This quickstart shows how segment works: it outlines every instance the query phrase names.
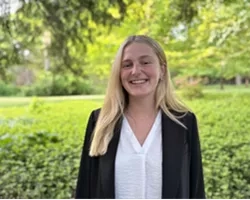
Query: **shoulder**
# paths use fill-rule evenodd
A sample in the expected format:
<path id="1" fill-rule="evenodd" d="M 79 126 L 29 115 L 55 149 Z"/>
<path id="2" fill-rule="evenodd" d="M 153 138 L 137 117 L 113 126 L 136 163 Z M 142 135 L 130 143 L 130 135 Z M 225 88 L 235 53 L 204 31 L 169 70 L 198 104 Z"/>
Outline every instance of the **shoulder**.
<path id="1" fill-rule="evenodd" d="M 92 110 L 92 111 L 89 116 L 87 124 L 86 135 L 86 137 L 90 136 L 92 132 L 93 131 L 95 126 L 100 112 L 100 108 L 98 109 Z"/>
<path id="2" fill-rule="evenodd" d="M 183 115 L 183 120 L 187 122 L 187 123 L 191 123 L 192 124 L 195 120 L 196 122 L 196 115 L 192 112 L 188 111 L 190 112 L 185 113 L 184 117 Z"/>
<path id="3" fill-rule="evenodd" d="M 189 130 L 193 130 L 195 126 L 196 127 L 197 126 L 197 122 L 196 115 L 192 112 L 188 111 L 190 112 L 188 112 L 184 115 L 182 121 L 183 119 L 183 122 L 186 126 L 188 129 Z"/>
<path id="4" fill-rule="evenodd" d="M 175 115 L 180 122 L 186 127 L 187 139 L 189 140 L 187 140 L 189 144 L 193 149 L 193 146 L 199 145 L 199 133 L 197 120 L 196 116 L 193 112 L 189 111 L 185 113 L 175 113 Z"/>
<path id="5" fill-rule="evenodd" d="M 181 121 L 185 122 L 186 123 L 190 123 L 194 121 L 195 119 L 196 121 L 196 115 L 192 112 L 191 111 L 185 112 L 181 112 L 170 110 L 170 111 L 175 117 Z"/>
<path id="6" fill-rule="evenodd" d="M 87 152 L 90 147 L 91 141 L 91 137 L 96 124 L 97 120 L 100 110 L 101 109 L 95 109 L 94 111 L 93 109 L 89 116 L 86 129 L 85 132 L 85 137 L 84 146 L 84 148 Z"/>
<path id="7" fill-rule="evenodd" d="M 91 119 L 95 121 L 96 121 L 98 117 L 101 110 L 101 108 L 96 109 L 92 110 L 91 114 L 90 115 L 90 119 Z"/>
<path id="8" fill-rule="evenodd" d="M 177 119 L 189 130 L 191 130 L 195 127 L 197 126 L 197 120 L 196 116 L 193 112 L 189 111 L 184 113 L 185 112 L 181 112 L 173 111 L 171 109 L 171 112 L 176 118 Z"/>
<path id="9" fill-rule="evenodd" d="M 199 140 L 199 138 L 198 127 L 196 115 L 192 112 L 187 112 L 180 120 L 186 127 L 187 128 L 187 132 L 189 137 L 189 141 L 190 145 L 193 143 L 197 143 L 195 142 Z"/>

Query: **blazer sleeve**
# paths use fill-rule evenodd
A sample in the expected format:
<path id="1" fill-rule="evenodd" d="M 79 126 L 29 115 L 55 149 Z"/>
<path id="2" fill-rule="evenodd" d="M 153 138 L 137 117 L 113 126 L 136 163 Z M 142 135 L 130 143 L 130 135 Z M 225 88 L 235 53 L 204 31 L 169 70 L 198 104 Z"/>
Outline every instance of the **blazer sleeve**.
<path id="1" fill-rule="evenodd" d="M 190 198 L 195 199 L 205 199 L 204 180 L 203 174 L 202 159 L 201 153 L 199 136 L 197 124 L 197 120 L 195 115 L 193 114 L 192 113 L 192 118 L 191 137 L 191 146 L 190 174 L 190 187 L 191 185 L 190 192 Z"/>
<path id="2" fill-rule="evenodd" d="M 96 122 L 94 114 L 94 112 L 93 110 L 88 120 L 87 127 L 85 133 L 85 137 L 83 146 L 82 151 L 80 165 L 78 176 L 77 184 L 76 189 L 75 198 L 78 199 L 83 199 L 90 198 L 90 179 L 91 159 L 92 159 L 89 155 L 89 151 L 91 140 L 91 135 L 95 126 L 95 122 Z"/>

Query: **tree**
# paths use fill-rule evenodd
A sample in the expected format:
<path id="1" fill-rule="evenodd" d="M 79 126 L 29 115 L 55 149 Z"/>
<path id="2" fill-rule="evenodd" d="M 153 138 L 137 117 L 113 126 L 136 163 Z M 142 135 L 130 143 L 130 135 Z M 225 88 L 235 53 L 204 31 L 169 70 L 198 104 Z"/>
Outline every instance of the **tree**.
<path id="1" fill-rule="evenodd" d="M 41 42 L 42 36 L 46 30 L 51 33 L 51 44 L 47 46 L 50 57 L 54 66 L 53 70 L 56 72 L 70 71 L 77 75 L 82 75 L 83 71 L 84 56 L 86 52 L 86 47 L 89 42 L 93 42 L 96 35 L 100 34 L 97 25 L 100 24 L 107 26 L 118 25 L 123 19 L 126 13 L 126 8 L 130 1 L 122 0 L 104 0 L 100 1 L 86 0 L 67 0 L 63 1 L 59 0 L 45 0 L 47 1 L 33 0 L 28 1 L 20 0 L 21 6 L 14 14 L 4 15 L 0 18 L 3 30 L 11 35 L 13 39 L 18 38 L 20 43 L 28 43 L 27 49 L 35 45 L 42 45 Z M 81 52 L 81 57 L 75 56 L 75 52 L 79 51 Z M 116 10 L 117 15 L 112 15 L 111 10 Z M 2 9 L 6 2 L 2 5 Z"/>
<path id="2" fill-rule="evenodd" d="M 227 2 L 215 1 L 211 2 L 207 1 L 206 5 L 202 8 L 199 11 L 198 17 L 196 19 L 196 25 L 192 27 L 191 39 L 193 37 L 195 48 L 199 48 L 203 52 L 208 52 L 207 57 L 202 59 L 203 61 L 212 63 L 209 65 L 217 74 L 221 80 L 221 88 L 223 88 L 223 79 L 229 79 L 236 76 L 238 74 L 242 75 L 250 72 L 249 61 L 245 59 L 250 52 L 249 46 L 250 36 L 247 30 L 248 25 L 250 22 L 250 15 L 247 9 L 249 6 L 249 1 L 225 1 Z M 200 53 L 200 57 L 198 54 L 198 59 L 202 57 Z"/>
<path id="3" fill-rule="evenodd" d="M 0 51 L 0 79 L 6 82 L 9 80 L 9 76 L 8 75 L 7 70 L 10 64 L 11 65 L 20 63 L 20 60 L 22 56 L 18 54 L 19 51 L 21 47 L 20 46 L 17 41 L 12 41 L 11 38 L 4 34 L 0 30 L 0 42 L 1 46 Z"/>
<path id="4" fill-rule="evenodd" d="M 167 53 L 177 50 L 182 42 L 176 40 L 176 35 L 173 30 L 181 24 L 189 23 L 197 14 L 193 5 L 196 1 L 191 1 L 187 5 L 187 1 L 183 0 L 144 0 L 142 1 L 136 1 L 128 5 L 127 10 L 127 14 L 124 20 L 122 21 L 120 26 L 112 26 L 112 32 L 107 33 L 106 29 L 102 29 L 103 34 L 97 37 L 95 44 L 89 44 L 87 56 L 88 65 L 87 66 L 87 73 L 96 74 L 102 78 L 107 78 L 113 58 L 120 44 L 128 35 L 139 34 L 145 34 L 151 36 L 156 39 L 166 47 Z M 178 41 L 180 43 L 176 45 Z M 176 68 L 174 67 L 170 69 Z"/>

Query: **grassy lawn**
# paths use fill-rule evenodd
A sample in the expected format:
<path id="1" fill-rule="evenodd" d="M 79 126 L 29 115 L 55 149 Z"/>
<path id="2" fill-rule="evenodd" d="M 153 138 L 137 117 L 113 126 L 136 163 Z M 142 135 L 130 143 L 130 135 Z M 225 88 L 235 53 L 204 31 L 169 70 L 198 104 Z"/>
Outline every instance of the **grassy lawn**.
<path id="1" fill-rule="evenodd" d="M 230 85 L 226 85 L 224 86 L 224 90 L 221 90 L 219 85 L 213 85 L 211 86 L 204 86 L 203 91 L 205 93 L 221 94 L 224 93 L 250 93 L 250 87 L 245 87 L 245 85 L 240 86 Z M 99 100 L 104 98 L 104 95 L 77 95 L 75 96 L 64 96 L 44 97 L 40 97 L 38 98 L 49 102 L 58 102 L 72 100 Z M 20 106 L 24 106 L 30 103 L 32 99 L 32 97 L 0 97 L 0 107 L 5 107 Z M 179 93 L 177 90 L 177 94 Z"/>
<path id="2" fill-rule="evenodd" d="M 205 86 L 204 88 L 204 92 L 217 92 L 222 93 L 237 92 L 249 92 L 250 94 L 250 86 L 248 87 L 247 87 L 244 85 L 237 86 L 235 85 L 224 85 L 224 89 L 222 90 L 220 89 L 220 85 L 208 85 L 210 86 Z"/>
<path id="3" fill-rule="evenodd" d="M 103 99 L 104 96 L 102 95 L 77 95 L 75 96 L 65 96 L 47 97 L 40 97 L 38 98 L 49 102 L 58 102 L 70 100 L 82 100 L 80 99 L 87 100 L 96 100 Z M 4 107 L 19 106 L 24 106 L 30 103 L 33 97 L 0 97 L 0 107 Z"/>
<path id="4" fill-rule="evenodd" d="M 30 97 L 10 97 L 0 98 L 0 189 L 0 199 L 19 199 L 17 198 L 28 199 L 48 198 L 55 199 L 70 199 L 76 184 L 76 180 L 80 159 L 80 155 L 83 142 L 84 134 L 89 116 L 92 110 L 101 107 L 103 100 L 103 95 L 95 95 L 93 96 L 71 96 L 49 97 L 39 97 L 37 101 Z M 223 92 L 215 87 L 204 88 L 205 97 L 190 100 L 184 99 L 186 104 L 190 107 L 197 117 L 199 129 L 202 152 L 206 192 L 208 199 L 249 199 L 250 183 L 249 177 L 250 149 L 250 109 L 250 93 L 248 89 L 226 88 Z M 43 99 L 46 103 L 38 100 Z"/>

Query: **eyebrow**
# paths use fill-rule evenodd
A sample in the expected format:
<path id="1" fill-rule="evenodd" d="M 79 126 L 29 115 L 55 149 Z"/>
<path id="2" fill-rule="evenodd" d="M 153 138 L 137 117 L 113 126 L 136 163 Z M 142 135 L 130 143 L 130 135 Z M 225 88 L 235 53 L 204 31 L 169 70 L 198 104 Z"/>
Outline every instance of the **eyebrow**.
<path id="1" fill-rule="evenodd" d="M 139 57 L 139 59 L 148 58 L 154 58 L 152 56 L 148 55 L 143 55 Z M 129 59 L 122 60 L 122 62 L 127 62 L 132 60 L 128 58 Z"/>

